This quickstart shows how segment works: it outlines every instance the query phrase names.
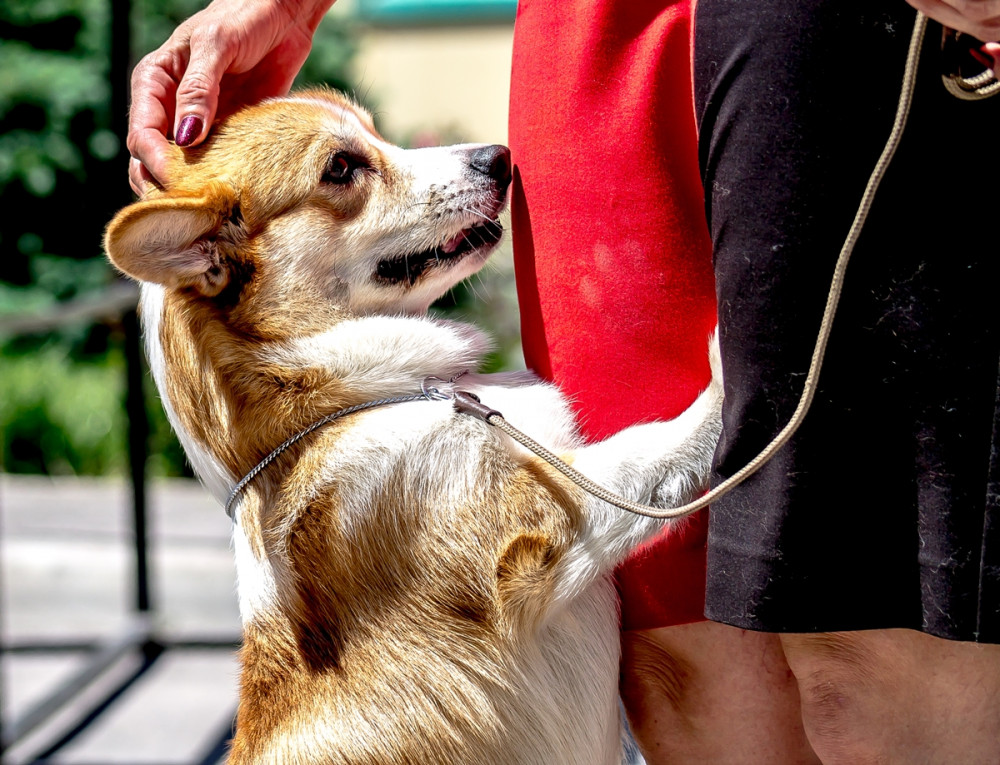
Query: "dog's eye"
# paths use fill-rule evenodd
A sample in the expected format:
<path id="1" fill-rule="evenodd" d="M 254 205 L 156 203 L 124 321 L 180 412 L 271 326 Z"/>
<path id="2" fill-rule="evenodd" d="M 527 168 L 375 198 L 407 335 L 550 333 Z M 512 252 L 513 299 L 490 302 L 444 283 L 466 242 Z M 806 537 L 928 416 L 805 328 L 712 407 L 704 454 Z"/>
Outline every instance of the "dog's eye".
<path id="1" fill-rule="evenodd" d="M 345 153 L 337 153 L 329 158 L 321 180 L 323 183 L 342 184 L 350 182 L 353 178 L 356 170 L 364 164 L 357 158 Z"/>

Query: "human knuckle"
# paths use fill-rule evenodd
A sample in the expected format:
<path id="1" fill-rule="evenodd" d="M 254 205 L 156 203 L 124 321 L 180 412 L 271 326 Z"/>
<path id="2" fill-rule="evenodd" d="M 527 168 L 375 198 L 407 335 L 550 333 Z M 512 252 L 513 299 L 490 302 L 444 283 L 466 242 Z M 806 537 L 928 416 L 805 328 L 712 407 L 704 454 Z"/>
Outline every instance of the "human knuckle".
<path id="1" fill-rule="evenodd" d="M 1000 33 L 1000 12 L 998 14 L 984 20 L 982 24 L 982 30 L 983 34 L 979 36 L 986 42 L 996 42 Z"/>
<path id="2" fill-rule="evenodd" d="M 146 157 L 152 154 L 154 150 L 154 143 L 149 129 L 135 129 L 130 131 L 126 138 L 126 146 L 130 156 L 141 160 Z"/>
<path id="3" fill-rule="evenodd" d="M 185 75 L 178 89 L 178 97 L 188 99 L 205 97 L 214 93 L 219 86 L 207 73 L 199 71 L 188 71 Z"/>
<path id="4" fill-rule="evenodd" d="M 133 69 L 131 76 L 131 83 L 134 86 L 146 80 L 152 70 L 156 68 L 149 54 L 140 60 Z"/>
<path id="5" fill-rule="evenodd" d="M 151 70 L 160 69 L 168 69 L 173 59 L 172 54 L 163 48 L 161 48 L 150 52 L 143 56 L 136 65 L 133 71 L 133 80 Z"/>
<path id="6" fill-rule="evenodd" d="M 176 80 L 176 73 L 182 69 L 183 56 L 180 51 L 172 48 L 163 47 L 144 56 L 133 69 L 131 76 L 131 83 L 133 90 L 140 90 L 152 83 L 165 84 Z"/>

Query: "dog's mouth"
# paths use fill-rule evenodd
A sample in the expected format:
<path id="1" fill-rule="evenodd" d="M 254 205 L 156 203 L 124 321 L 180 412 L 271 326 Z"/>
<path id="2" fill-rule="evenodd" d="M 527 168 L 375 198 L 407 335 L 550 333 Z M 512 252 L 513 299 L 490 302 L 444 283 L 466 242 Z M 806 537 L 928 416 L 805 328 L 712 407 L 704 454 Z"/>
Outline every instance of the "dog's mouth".
<path id="1" fill-rule="evenodd" d="M 498 220 L 493 220 L 465 229 L 439 246 L 419 252 L 393 256 L 379 261 L 376 267 L 376 275 L 379 280 L 391 283 L 406 283 L 413 285 L 423 274 L 434 268 L 451 266 L 474 252 L 487 252 L 502 239 L 503 227 Z"/>

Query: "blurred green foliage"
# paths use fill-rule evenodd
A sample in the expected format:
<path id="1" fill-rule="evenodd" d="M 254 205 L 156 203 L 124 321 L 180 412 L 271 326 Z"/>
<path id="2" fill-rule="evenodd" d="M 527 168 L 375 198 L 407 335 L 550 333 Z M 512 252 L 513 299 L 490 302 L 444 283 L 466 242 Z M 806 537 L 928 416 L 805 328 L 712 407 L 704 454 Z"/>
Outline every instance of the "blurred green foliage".
<path id="1" fill-rule="evenodd" d="M 62 302 L 98 293 L 116 278 L 101 253 L 101 235 L 107 219 L 130 199 L 119 137 L 112 131 L 110 72 L 111 0 L 5 0 L 0 5 L 0 211 L 0 318 L 43 313 Z M 0 336 L 0 471 L 90 474 L 119 473 L 125 469 L 124 440 L 122 328 L 114 323 L 63 327 L 57 331 L 24 336 Z M 354 51 L 351 34 L 344 21 L 327 18 L 318 30 L 313 53 L 299 80 L 349 88 L 347 68 Z M 131 15 L 134 60 L 166 39 L 179 22 L 205 5 L 201 0 L 133 0 Z M 170 432 L 154 395 L 148 396 L 152 423 L 150 471 L 174 476 L 186 470 L 181 452 Z"/>
<path id="2" fill-rule="evenodd" d="M 5 425 L 5 469 L 9 472 L 43 472 L 51 474 L 100 474 L 124 472 L 124 411 L 121 405 L 124 381 L 123 363 L 119 354 L 111 354 L 83 363 L 69 359 L 65 348 L 54 344 L 28 355 L 6 355 L 3 359 L 4 368 L 0 388 L 0 419 Z"/>

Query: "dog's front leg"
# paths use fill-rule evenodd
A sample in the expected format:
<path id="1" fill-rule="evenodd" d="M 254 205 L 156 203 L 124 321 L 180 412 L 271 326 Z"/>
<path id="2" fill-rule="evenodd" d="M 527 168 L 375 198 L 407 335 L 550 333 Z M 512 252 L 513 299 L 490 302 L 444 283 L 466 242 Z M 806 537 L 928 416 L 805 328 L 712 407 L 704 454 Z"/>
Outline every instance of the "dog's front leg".
<path id="1" fill-rule="evenodd" d="M 707 487 L 715 446 L 721 431 L 722 384 L 717 353 L 713 342 L 712 355 L 713 378 L 710 385 L 686 411 L 672 421 L 646 424 L 629 428 L 602 442 L 582 448 L 575 453 L 574 467 L 599 484 L 627 499 L 664 508 L 677 507 L 697 498 Z M 632 549 L 657 531 L 665 521 L 629 513 L 587 494 L 583 508 L 583 520 L 578 535 L 561 564 L 564 568 L 558 582 L 557 600 L 574 598 L 596 578 L 606 573 Z"/>

